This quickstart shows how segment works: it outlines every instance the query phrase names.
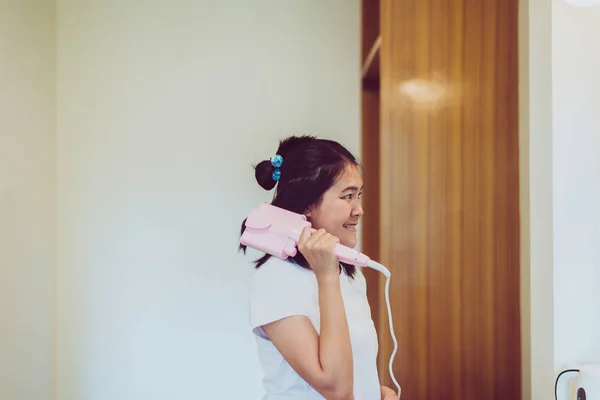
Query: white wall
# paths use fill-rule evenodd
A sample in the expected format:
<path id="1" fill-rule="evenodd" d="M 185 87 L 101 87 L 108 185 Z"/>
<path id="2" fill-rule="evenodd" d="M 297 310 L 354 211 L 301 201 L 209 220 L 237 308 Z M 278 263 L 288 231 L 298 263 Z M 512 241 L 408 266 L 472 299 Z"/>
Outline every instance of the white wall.
<path id="1" fill-rule="evenodd" d="M 47 400 L 53 398 L 55 248 L 55 95 L 54 88 L 55 66 L 54 1 L 38 0 L 7 0 L 0 2 L 0 399 Z"/>
<path id="2" fill-rule="evenodd" d="M 585 363 L 600 363 L 600 292 L 597 287 L 600 277 L 600 163 L 596 157 L 600 148 L 600 58 L 597 51 L 597 39 L 600 35 L 600 8 L 576 8 L 568 6 L 561 0 L 527 0 L 520 2 L 520 82 L 521 177 L 522 267 L 521 283 L 523 342 L 523 399 L 546 399 L 554 397 L 554 378 L 561 369 Z M 568 379 L 562 379 L 559 388 L 559 398 L 566 398 Z"/>
<path id="3" fill-rule="evenodd" d="M 553 398 L 554 371 L 553 366 L 554 343 L 553 334 L 553 259 L 551 250 L 553 244 L 552 161 L 552 91 L 552 60 L 551 55 L 552 15 L 551 4 L 546 0 L 526 0 L 519 3 L 519 17 L 520 147 L 521 278 L 522 378 L 523 400 L 541 400 Z"/>
<path id="4" fill-rule="evenodd" d="M 552 23 L 553 122 L 554 212 L 554 290 L 555 368 L 563 368 L 572 364 L 591 363 L 600 363 L 600 157 L 600 55 L 598 43 L 600 36 L 600 6 L 589 8 L 570 7 L 560 0 L 554 0 Z"/>
<path id="5" fill-rule="evenodd" d="M 290 134 L 309 132 L 340 140 L 356 153 L 359 149 L 360 111 L 360 17 L 358 0 L 253 1 L 241 0 L 224 2 L 188 0 L 152 1 L 58 0 L 58 325 L 58 400 L 87 399 L 258 399 L 262 394 L 261 372 L 255 354 L 255 344 L 247 325 L 246 288 L 253 267 L 236 252 L 240 224 L 246 213 L 269 195 L 256 185 L 250 165 L 275 153 L 278 139 Z"/>

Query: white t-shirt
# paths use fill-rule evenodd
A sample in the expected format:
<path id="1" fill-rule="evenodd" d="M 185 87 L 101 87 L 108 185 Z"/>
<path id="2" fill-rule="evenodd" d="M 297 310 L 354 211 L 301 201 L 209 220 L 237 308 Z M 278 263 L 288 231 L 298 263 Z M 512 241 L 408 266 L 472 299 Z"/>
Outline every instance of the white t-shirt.
<path id="1" fill-rule="evenodd" d="M 295 372 L 265 335 L 261 326 L 288 316 L 299 315 L 307 316 L 319 334 L 320 330 L 320 315 L 318 297 L 318 285 L 314 272 L 287 261 L 272 257 L 256 271 L 252 281 L 250 305 L 250 318 L 251 326 L 256 338 L 259 359 L 264 373 L 263 385 L 266 393 L 262 400 L 322 400 L 325 399 Z M 376 361 L 378 349 L 377 336 L 366 294 L 366 280 L 358 267 L 354 280 L 341 271 L 340 278 L 341 292 L 345 307 L 352 347 L 354 370 L 354 400 L 380 400 L 381 396 Z"/>

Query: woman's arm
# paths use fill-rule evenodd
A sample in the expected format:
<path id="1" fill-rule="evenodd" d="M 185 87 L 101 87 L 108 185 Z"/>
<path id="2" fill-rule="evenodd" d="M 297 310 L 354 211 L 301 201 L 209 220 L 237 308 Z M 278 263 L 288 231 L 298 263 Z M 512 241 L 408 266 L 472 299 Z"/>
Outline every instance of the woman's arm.
<path id="1" fill-rule="evenodd" d="M 310 385 L 325 397 L 332 400 L 353 400 L 353 361 L 349 331 L 341 291 L 339 273 L 339 262 L 333 248 L 340 240 L 322 230 L 313 233 L 306 228 L 301 235 L 298 247 L 307 260 L 314 272 L 317 280 L 320 315 L 320 336 L 316 331 L 307 317 L 303 316 L 288 317 L 264 326 L 263 329 L 271 341 L 294 370 Z"/>
<path id="2" fill-rule="evenodd" d="M 319 280 L 320 329 L 320 337 L 317 333 L 308 318 L 303 316 L 293 316 L 265 325 L 263 329 L 274 345 L 294 370 L 312 387 L 328 399 L 335 400 L 353 400 L 353 362 L 347 322 L 340 289 L 339 277 L 335 275 L 334 279 L 325 279 Z"/>

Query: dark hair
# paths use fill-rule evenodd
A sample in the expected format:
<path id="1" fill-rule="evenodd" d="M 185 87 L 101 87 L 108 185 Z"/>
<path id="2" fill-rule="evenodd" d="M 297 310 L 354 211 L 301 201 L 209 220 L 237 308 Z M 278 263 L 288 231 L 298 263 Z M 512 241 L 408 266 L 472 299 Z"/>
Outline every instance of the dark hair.
<path id="1" fill-rule="evenodd" d="M 280 168 L 280 178 L 277 182 L 273 178 L 274 167 L 269 159 L 254 165 L 255 177 L 260 186 L 266 190 L 271 190 L 277 185 L 271 205 L 302 214 L 308 209 L 319 204 L 325 192 L 330 188 L 349 165 L 360 166 L 355 157 L 345 148 L 337 142 L 306 135 L 289 137 L 279 142 L 279 146 L 275 154 L 282 156 L 283 162 Z M 289 259 L 303 268 L 310 269 L 310 265 L 299 251 L 296 256 Z M 342 267 L 348 276 L 354 277 L 356 270 L 355 266 L 341 262 Z M 271 257 L 269 253 L 254 261 L 257 269 Z M 242 223 L 240 235 L 244 232 L 246 219 Z M 246 253 L 246 246 L 240 244 L 239 249 Z"/>

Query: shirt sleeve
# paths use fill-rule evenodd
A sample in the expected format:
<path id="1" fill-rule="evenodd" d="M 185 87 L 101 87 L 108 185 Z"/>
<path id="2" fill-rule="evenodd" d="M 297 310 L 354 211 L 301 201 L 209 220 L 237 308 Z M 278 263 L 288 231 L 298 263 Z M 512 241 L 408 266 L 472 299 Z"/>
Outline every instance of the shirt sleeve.
<path id="1" fill-rule="evenodd" d="M 255 272 L 252 283 L 250 298 L 250 322 L 252 331 L 261 338 L 267 339 L 262 328 L 263 325 L 291 316 L 303 315 L 310 318 L 313 291 L 311 287 L 312 272 L 287 261 L 272 258 Z"/>

